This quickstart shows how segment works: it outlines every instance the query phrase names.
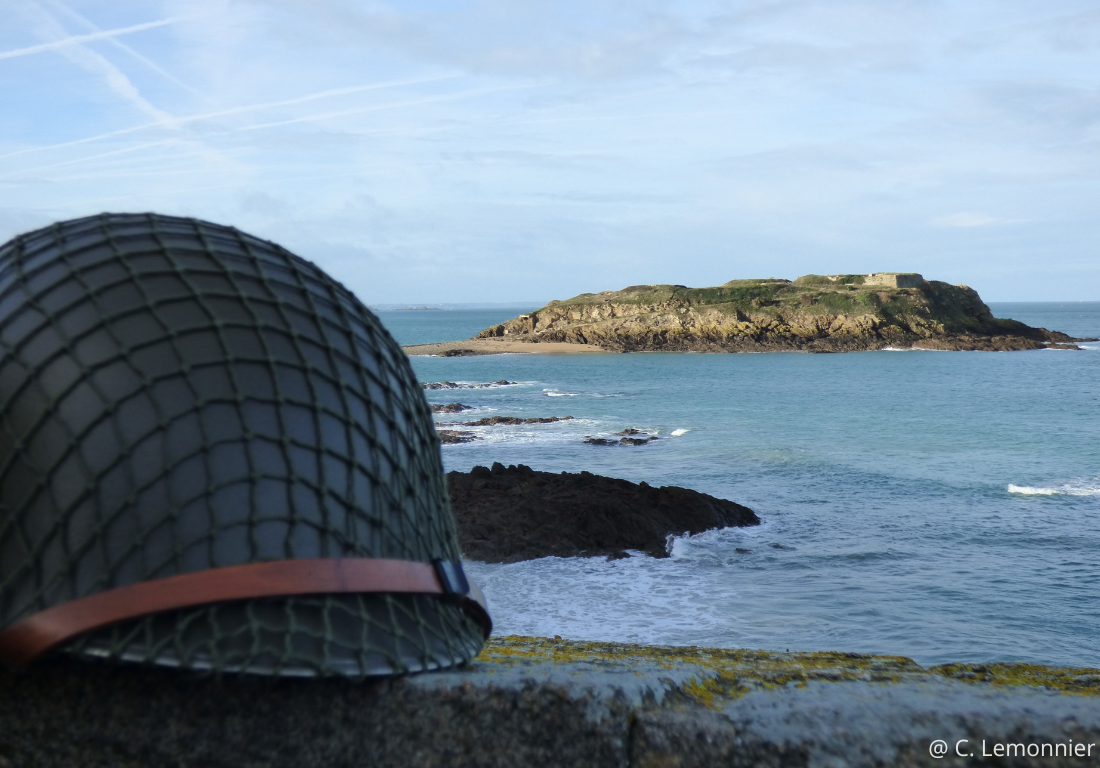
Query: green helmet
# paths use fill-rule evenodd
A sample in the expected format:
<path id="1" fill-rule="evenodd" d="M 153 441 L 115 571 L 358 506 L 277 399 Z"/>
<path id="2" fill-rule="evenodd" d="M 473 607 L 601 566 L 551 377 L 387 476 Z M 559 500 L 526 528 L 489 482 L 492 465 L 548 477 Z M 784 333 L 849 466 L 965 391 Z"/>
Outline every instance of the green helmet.
<path id="1" fill-rule="evenodd" d="M 316 266 L 267 241 L 209 222 L 150 214 L 104 214 L 54 225 L 16 238 L 0 248 L 0 657 L 18 663 L 50 649 L 90 657 L 201 669 L 283 675 L 381 675 L 444 668 L 468 661 L 479 652 L 492 627 L 479 592 L 464 579 L 432 417 L 406 356 L 365 305 Z"/>

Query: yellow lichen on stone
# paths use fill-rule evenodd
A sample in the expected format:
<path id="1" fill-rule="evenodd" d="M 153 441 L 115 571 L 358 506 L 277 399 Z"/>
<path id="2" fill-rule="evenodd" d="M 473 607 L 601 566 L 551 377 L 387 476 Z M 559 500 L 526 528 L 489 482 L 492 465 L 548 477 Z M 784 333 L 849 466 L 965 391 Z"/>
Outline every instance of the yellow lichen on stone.
<path id="1" fill-rule="evenodd" d="M 1065 693 L 1100 697 L 1100 669 L 1055 667 L 1021 663 L 992 663 L 988 664 L 949 664 L 930 667 L 929 672 L 970 683 L 989 683 L 999 686 L 1026 686 L 1041 687 Z"/>
<path id="2" fill-rule="evenodd" d="M 697 702 L 710 709 L 720 709 L 715 700 L 720 696 L 727 696 L 726 692 L 716 679 L 710 678 L 699 680 L 692 677 L 688 682 L 680 687 L 681 692 Z"/>
<path id="3" fill-rule="evenodd" d="M 685 697 L 709 707 L 718 706 L 721 699 L 737 698 L 753 690 L 769 690 L 791 686 L 802 687 L 811 682 L 845 682 L 890 683 L 945 677 L 968 682 L 985 682 L 1000 686 L 1020 686 L 1041 687 L 1061 692 L 1095 696 L 1100 695 L 1100 670 L 1084 668 L 1061 668 L 1027 664 L 997 663 L 984 665 L 964 664 L 942 665 L 926 670 L 907 657 L 836 652 L 774 653 L 758 650 L 657 646 L 516 636 L 491 638 L 477 660 L 497 664 L 540 662 L 617 667 L 643 664 L 655 672 L 697 668 L 708 674 L 694 675 L 677 687 Z"/>

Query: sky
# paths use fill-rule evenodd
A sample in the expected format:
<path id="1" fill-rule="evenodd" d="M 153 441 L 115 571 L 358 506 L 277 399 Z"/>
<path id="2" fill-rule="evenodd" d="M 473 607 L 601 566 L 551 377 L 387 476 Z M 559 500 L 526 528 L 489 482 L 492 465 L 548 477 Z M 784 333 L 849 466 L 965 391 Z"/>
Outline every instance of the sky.
<path id="1" fill-rule="evenodd" d="M 280 244 L 323 267 L 367 303 L 538 302 L 646 282 L 714 286 L 732 279 L 906 270 L 976 288 L 986 301 L 1100 301 L 1100 6 L 1074 0 L 766 0 L 714 2 L 615 0 L 379 2 L 362 0 L 0 0 L 0 240 L 61 220 L 108 211 L 153 211 L 225 223 Z"/>

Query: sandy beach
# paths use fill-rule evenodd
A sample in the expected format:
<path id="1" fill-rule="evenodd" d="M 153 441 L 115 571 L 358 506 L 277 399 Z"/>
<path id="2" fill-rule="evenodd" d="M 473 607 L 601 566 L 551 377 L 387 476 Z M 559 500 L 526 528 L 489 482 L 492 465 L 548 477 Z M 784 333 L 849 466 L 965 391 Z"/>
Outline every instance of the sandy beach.
<path id="1" fill-rule="evenodd" d="M 592 345 L 555 342 L 542 342 L 536 343 L 515 341 L 502 339 L 469 339 L 467 340 L 407 346 L 402 348 L 409 356 L 455 356 L 505 354 L 537 354 L 560 355 L 594 353 L 612 354 L 608 350 Z"/>

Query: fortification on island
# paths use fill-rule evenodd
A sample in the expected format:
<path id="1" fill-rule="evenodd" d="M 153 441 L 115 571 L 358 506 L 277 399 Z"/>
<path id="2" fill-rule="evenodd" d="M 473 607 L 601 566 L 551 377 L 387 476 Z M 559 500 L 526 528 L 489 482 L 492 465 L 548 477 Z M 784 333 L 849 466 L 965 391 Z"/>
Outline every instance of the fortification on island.
<path id="1" fill-rule="evenodd" d="M 843 285 L 850 285 L 861 284 L 867 286 L 879 286 L 893 288 L 920 288 L 924 282 L 923 276 L 918 273 L 883 272 L 879 273 L 871 273 L 864 276 L 847 274 L 824 275 L 829 281 Z"/>
<path id="2" fill-rule="evenodd" d="M 864 285 L 871 285 L 902 289 L 907 288 L 920 288 L 924 282 L 923 276 L 918 273 L 906 273 L 884 272 L 882 273 L 872 273 L 867 275 L 864 279 Z"/>

